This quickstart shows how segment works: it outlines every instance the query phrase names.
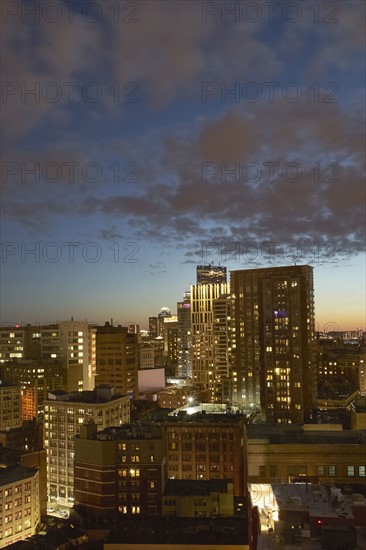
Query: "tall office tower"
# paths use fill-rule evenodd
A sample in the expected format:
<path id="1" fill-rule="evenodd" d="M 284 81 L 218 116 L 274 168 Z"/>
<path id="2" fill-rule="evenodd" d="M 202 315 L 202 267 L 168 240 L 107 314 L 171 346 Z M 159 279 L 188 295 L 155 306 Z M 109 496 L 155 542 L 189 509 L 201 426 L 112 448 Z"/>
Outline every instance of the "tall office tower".
<path id="1" fill-rule="evenodd" d="M 177 303 L 177 317 L 178 321 L 177 334 L 178 358 L 178 377 L 183 379 L 192 377 L 192 350 L 191 327 L 191 315 L 190 292 L 186 291 L 182 301 Z"/>
<path id="2" fill-rule="evenodd" d="M 59 323 L 60 352 L 64 362 L 63 388 L 67 391 L 82 390 L 91 390 L 93 387 L 92 364 L 91 357 L 91 333 L 88 321 L 74 321 L 72 317 L 70 321 L 63 321 Z"/>
<path id="3" fill-rule="evenodd" d="M 157 318 L 157 335 L 161 337 L 164 337 L 164 320 L 167 318 L 173 317 L 169 308 L 165 306 L 163 306 L 160 311 Z"/>
<path id="4" fill-rule="evenodd" d="M 21 409 L 21 390 L 19 386 L 4 383 L 0 383 L 0 430 L 10 430 L 15 428 L 19 428 L 22 426 Z"/>
<path id="5" fill-rule="evenodd" d="M 7 363 L 3 366 L 4 379 L 11 383 L 20 385 L 21 391 L 21 406 L 22 420 L 30 420 L 35 419 L 38 421 L 43 421 L 43 412 L 44 402 L 47 397 L 49 391 L 61 389 L 62 375 L 62 364 L 60 360 L 55 359 L 33 360 L 19 359 L 15 361 Z"/>
<path id="6" fill-rule="evenodd" d="M 198 265 L 196 269 L 197 280 L 197 284 L 220 284 L 227 283 L 227 268 L 223 266 L 205 265 Z"/>
<path id="7" fill-rule="evenodd" d="M 199 284 L 191 286 L 191 316 L 192 338 L 192 377 L 195 384 L 201 385 L 204 389 L 208 389 L 211 394 L 210 401 L 215 401 L 215 380 L 216 374 L 214 360 L 214 314 L 213 309 L 215 300 L 221 296 L 228 293 L 228 285 L 225 283 L 215 283 L 213 284 Z"/>
<path id="8" fill-rule="evenodd" d="M 233 377 L 237 378 L 238 383 L 237 400 L 239 405 L 260 407 L 264 419 L 269 422 L 293 422 L 302 423 L 310 420 L 316 403 L 314 320 L 313 279 L 313 268 L 307 265 L 241 270 L 231 272 L 232 319 Z"/>
<path id="9" fill-rule="evenodd" d="M 178 321 L 176 315 L 172 315 L 172 316 L 164 318 L 163 327 L 164 350 L 164 354 L 166 370 L 166 375 L 168 376 L 177 377 L 178 359 Z"/>
<path id="10" fill-rule="evenodd" d="M 96 385 L 107 384 L 114 386 L 119 393 L 125 394 L 132 398 L 139 398 L 138 385 L 139 353 L 138 335 L 133 333 L 128 332 L 127 327 L 117 326 L 113 326 L 107 321 L 104 326 L 98 327 L 96 333 Z"/>
<path id="11" fill-rule="evenodd" d="M 130 401 L 127 395 L 115 395 L 114 388 L 107 386 L 99 386 L 92 391 L 70 392 L 59 390 L 49 393 L 48 398 L 45 402 L 44 423 L 44 446 L 47 452 L 47 475 L 48 497 L 52 505 L 59 504 L 72 507 L 74 502 L 74 437 L 80 432 L 80 428 L 84 420 L 93 419 L 99 431 L 110 426 L 120 426 L 130 421 Z"/>
<path id="12" fill-rule="evenodd" d="M 232 377 L 230 376 L 231 330 L 231 299 L 230 294 L 224 294 L 213 301 L 213 325 L 214 347 L 214 372 L 215 374 L 213 386 L 214 396 L 214 401 L 221 402 L 231 403 L 232 387 Z"/>
<path id="13" fill-rule="evenodd" d="M 155 339 L 158 335 L 158 318 L 156 317 L 149 317 L 149 336 L 151 339 Z"/>

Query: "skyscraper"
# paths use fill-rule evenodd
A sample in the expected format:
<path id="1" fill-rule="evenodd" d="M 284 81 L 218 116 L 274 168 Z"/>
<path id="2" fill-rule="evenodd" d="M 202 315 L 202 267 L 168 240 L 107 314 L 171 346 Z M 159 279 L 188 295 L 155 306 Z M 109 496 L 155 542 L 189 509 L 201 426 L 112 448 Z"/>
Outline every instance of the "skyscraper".
<path id="1" fill-rule="evenodd" d="M 230 294 L 223 294 L 213 301 L 213 326 L 214 348 L 214 400 L 218 402 L 231 402 L 231 393 L 232 383 L 230 374 L 231 342 L 231 299 Z"/>
<path id="2" fill-rule="evenodd" d="M 245 406 L 260 407 L 265 420 L 269 422 L 302 422 L 310 420 L 316 404 L 314 326 L 313 275 L 313 267 L 306 265 L 231 271 L 230 287 L 232 300 L 232 377 L 238 383 L 232 399 Z"/>
<path id="3" fill-rule="evenodd" d="M 216 282 L 218 275 L 215 270 L 217 266 L 197 266 L 197 285 L 191 285 L 191 316 L 192 338 L 192 377 L 194 382 L 210 390 L 211 396 L 211 400 L 214 401 L 216 392 L 216 375 L 214 359 L 214 301 L 221 296 L 227 294 L 228 290 L 228 286 L 226 282 L 226 268 L 219 266 L 220 273 L 219 278 L 222 282 Z M 210 274 L 206 273 L 207 269 L 213 269 L 212 279 L 210 279 Z"/>
<path id="4" fill-rule="evenodd" d="M 191 331 L 191 315 L 190 292 L 186 291 L 182 301 L 177 303 L 178 333 L 177 335 L 178 339 L 178 378 L 192 378 L 192 359 L 191 354 L 192 350 Z"/>
<path id="5" fill-rule="evenodd" d="M 198 265 L 196 269 L 197 280 L 197 284 L 221 284 L 227 282 L 227 268 L 223 266 L 216 266 L 209 264 L 211 265 Z"/>

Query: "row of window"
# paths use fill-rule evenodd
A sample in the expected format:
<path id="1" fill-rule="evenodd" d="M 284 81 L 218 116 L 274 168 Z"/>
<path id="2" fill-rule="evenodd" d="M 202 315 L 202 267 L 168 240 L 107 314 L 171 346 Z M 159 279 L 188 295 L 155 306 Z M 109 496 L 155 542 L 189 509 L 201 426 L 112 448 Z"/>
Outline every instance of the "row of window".
<path id="1" fill-rule="evenodd" d="M 317 465 L 317 474 L 319 477 L 323 477 L 327 476 L 332 477 L 336 477 L 337 473 L 337 467 L 334 465 Z M 361 466 L 347 465 L 347 477 L 366 477 L 366 466 L 362 465 Z M 289 465 L 287 471 L 288 475 L 297 476 L 307 476 L 307 465 Z M 278 474 L 278 470 L 277 465 L 269 465 L 269 476 L 275 476 Z M 259 475 L 265 477 L 268 471 L 266 465 L 259 465 Z"/>
<path id="2" fill-rule="evenodd" d="M 4 498 L 13 495 L 13 487 L 10 487 L 6 489 L 4 491 Z M 30 491 L 31 487 L 31 482 L 25 482 L 23 486 L 25 491 Z M 16 494 L 22 491 L 22 485 L 18 485 L 14 487 L 14 494 Z M 0 497 L 2 491 L 0 489 Z"/>

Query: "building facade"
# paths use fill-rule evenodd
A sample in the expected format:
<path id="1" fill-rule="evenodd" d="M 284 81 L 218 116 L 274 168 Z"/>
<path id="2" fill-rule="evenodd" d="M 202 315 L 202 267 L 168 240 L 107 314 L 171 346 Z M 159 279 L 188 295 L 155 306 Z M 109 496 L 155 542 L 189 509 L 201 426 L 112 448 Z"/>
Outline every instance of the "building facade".
<path id="1" fill-rule="evenodd" d="M 169 479 L 164 490 L 163 501 L 163 508 L 162 513 L 164 517 L 234 517 L 234 501 L 233 484 L 225 480 L 177 480 Z"/>
<path id="2" fill-rule="evenodd" d="M 7 430 L 7 431 L 22 427 L 21 391 L 20 386 L 5 383 L 0 385 L 0 431 Z"/>
<path id="3" fill-rule="evenodd" d="M 96 331 L 96 385 L 108 384 L 114 387 L 118 392 L 133 398 L 139 398 L 138 386 L 139 352 L 138 334 L 128 332 L 127 327 L 117 326 L 113 326 L 107 321 L 104 326 L 98 327 Z"/>
<path id="4" fill-rule="evenodd" d="M 235 496 L 244 496 L 246 492 L 246 480 L 244 419 L 239 415 L 211 415 L 202 413 L 190 415 L 189 419 L 181 420 L 177 417 L 166 423 L 166 428 L 168 436 L 168 479 L 202 480 L 217 479 L 232 479 Z"/>
<path id="5" fill-rule="evenodd" d="M 316 404 L 314 311 L 313 288 L 313 269 L 310 265 L 232 271 L 230 286 L 232 301 L 232 375 L 237 381 L 233 389 L 233 400 L 247 407 L 261 408 L 263 419 L 269 422 L 282 423 L 311 421 Z"/>
<path id="6" fill-rule="evenodd" d="M 166 435 L 158 426 L 151 424 L 128 424 L 119 428 L 109 428 L 96 434 L 96 425 L 83 426 L 81 433 L 75 440 L 75 502 L 92 513 L 103 515 L 114 512 L 125 516 L 161 516 L 162 495 L 167 479 L 166 454 Z"/>
<path id="7" fill-rule="evenodd" d="M 60 360 L 56 359 L 47 359 L 33 360 L 19 359 L 15 361 L 6 363 L 3 367 L 4 379 L 9 382 L 19 384 L 21 388 L 21 412 L 23 420 L 30 420 L 35 419 L 39 421 L 43 420 L 43 409 L 44 401 L 47 397 L 49 391 L 61 389 L 62 379 L 62 364 Z"/>
<path id="8" fill-rule="evenodd" d="M 196 276 L 197 284 L 227 284 L 227 268 L 223 266 L 215 266 L 210 264 L 208 265 L 198 265 L 196 268 Z"/>
<path id="9" fill-rule="evenodd" d="M 185 292 L 184 296 L 182 301 L 177 303 L 177 317 L 178 321 L 177 330 L 178 364 L 178 377 L 183 379 L 192 378 L 192 350 L 191 327 L 191 313 L 190 292 Z"/>
<path id="10" fill-rule="evenodd" d="M 296 480 L 309 481 L 316 483 L 361 484 L 366 483 L 366 441 L 365 434 L 361 431 L 342 430 L 339 425 L 314 425 L 294 426 L 290 429 L 277 429 L 277 426 L 255 424 L 247 426 L 248 472 L 248 480 L 252 483 L 272 483 L 276 482 L 289 483 Z"/>
<path id="11" fill-rule="evenodd" d="M 17 466 L 1 469 L 0 472 L 0 548 L 2 548 L 33 535 L 36 533 L 36 529 L 40 522 L 39 485 L 39 473 L 37 469 Z"/>
<path id="12" fill-rule="evenodd" d="M 214 312 L 214 303 L 216 299 L 228 292 L 228 285 L 224 283 L 216 283 L 214 284 L 200 284 L 191 286 L 191 316 L 192 338 L 192 378 L 194 383 L 202 385 L 203 388 L 210 390 L 211 396 L 210 400 L 215 401 L 216 385 L 215 360 Z"/>
<path id="13" fill-rule="evenodd" d="M 74 505 L 74 440 L 85 420 L 93 419 L 99 431 L 109 426 L 118 426 L 130 421 L 130 397 L 114 394 L 114 388 L 106 386 L 100 386 L 91 391 L 67 393 L 63 391 L 54 392 L 49 394 L 49 398 L 45 401 L 44 418 L 44 446 L 47 452 L 47 475 L 48 497 L 50 503 L 70 507 Z"/>

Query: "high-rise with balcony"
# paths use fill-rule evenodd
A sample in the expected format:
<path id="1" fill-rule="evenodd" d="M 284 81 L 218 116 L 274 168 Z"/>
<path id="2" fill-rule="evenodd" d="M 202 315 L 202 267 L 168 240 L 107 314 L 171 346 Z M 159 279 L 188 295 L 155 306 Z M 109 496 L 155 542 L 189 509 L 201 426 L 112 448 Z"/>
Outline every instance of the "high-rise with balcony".
<path id="1" fill-rule="evenodd" d="M 232 376 L 236 383 L 236 391 L 232 397 L 241 406 L 261 408 L 262 417 L 268 422 L 281 423 L 295 422 L 300 423 L 308 421 L 312 418 L 316 402 L 314 320 L 313 281 L 313 267 L 306 265 L 231 271 L 230 287 L 232 303 Z"/>

